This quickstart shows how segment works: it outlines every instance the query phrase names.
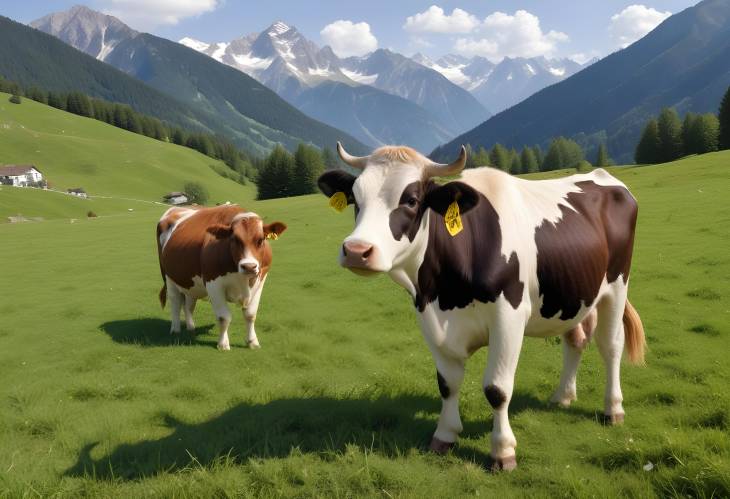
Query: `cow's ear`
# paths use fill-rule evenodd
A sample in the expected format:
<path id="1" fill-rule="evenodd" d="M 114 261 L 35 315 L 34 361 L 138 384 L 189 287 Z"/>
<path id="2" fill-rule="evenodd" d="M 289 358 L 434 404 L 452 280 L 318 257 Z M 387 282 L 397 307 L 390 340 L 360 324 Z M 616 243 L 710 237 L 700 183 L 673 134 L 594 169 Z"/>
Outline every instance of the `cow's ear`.
<path id="1" fill-rule="evenodd" d="M 354 202 L 352 190 L 356 177 L 342 170 L 331 170 L 322 174 L 317 181 L 319 189 L 325 196 L 330 197 L 338 192 L 343 192 L 347 198 L 349 204 Z"/>
<path id="2" fill-rule="evenodd" d="M 448 208 L 454 201 L 457 201 L 460 213 L 463 214 L 472 209 L 479 201 L 479 193 L 473 188 L 462 182 L 455 181 L 442 185 L 434 185 L 429 188 L 424 200 L 424 207 L 430 208 L 441 215 L 444 216 Z"/>
<path id="3" fill-rule="evenodd" d="M 279 221 L 263 226 L 263 230 L 265 238 L 270 239 L 277 239 L 281 233 L 282 233 L 287 229 L 287 225 Z"/>
<path id="4" fill-rule="evenodd" d="M 229 225 L 219 224 L 215 224 L 207 227 L 207 232 L 219 239 L 223 239 L 229 237 L 232 233 L 232 227 Z"/>

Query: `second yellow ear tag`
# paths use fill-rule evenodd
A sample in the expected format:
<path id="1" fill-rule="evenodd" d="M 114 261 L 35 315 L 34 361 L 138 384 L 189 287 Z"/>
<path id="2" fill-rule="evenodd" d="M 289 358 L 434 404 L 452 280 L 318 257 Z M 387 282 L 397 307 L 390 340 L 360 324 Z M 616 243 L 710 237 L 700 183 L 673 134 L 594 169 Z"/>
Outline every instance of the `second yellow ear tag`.
<path id="1" fill-rule="evenodd" d="M 278 234 L 274 232 L 272 232 L 266 235 L 266 239 L 275 240 L 279 239 L 278 238 Z"/>
<path id="2" fill-rule="evenodd" d="M 449 205 L 449 206 L 444 216 L 444 219 L 447 230 L 452 237 L 456 235 L 463 230 L 463 226 L 460 214 L 459 206 L 456 200 Z"/>
<path id="3" fill-rule="evenodd" d="M 338 191 L 330 197 L 329 205 L 337 211 L 341 212 L 346 209 L 347 205 L 347 198 L 344 192 Z"/>

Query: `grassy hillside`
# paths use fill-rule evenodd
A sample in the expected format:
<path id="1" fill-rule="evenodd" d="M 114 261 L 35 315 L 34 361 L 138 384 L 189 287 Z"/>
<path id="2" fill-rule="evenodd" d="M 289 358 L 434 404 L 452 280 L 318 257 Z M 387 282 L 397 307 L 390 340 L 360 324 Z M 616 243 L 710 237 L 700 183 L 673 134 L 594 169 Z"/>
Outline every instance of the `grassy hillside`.
<path id="1" fill-rule="evenodd" d="M 190 149 L 158 141 L 122 130 L 98 121 L 73 115 L 27 99 L 19 105 L 9 103 L 7 94 L 0 93 L 0 164 L 19 163 L 36 165 L 53 187 L 60 190 L 82 186 L 90 195 L 122 197 L 150 201 L 160 201 L 163 194 L 175 190 L 180 190 L 186 181 L 198 181 L 207 187 L 210 193 L 210 202 L 245 202 L 255 197 L 255 185 L 244 186 L 222 177 L 214 172 L 210 165 L 226 166 L 221 163 Z"/>
<path id="2" fill-rule="evenodd" d="M 493 476 L 483 469 L 489 447 L 490 410 L 480 387 L 487 352 L 480 351 L 469 361 L 460 405 L 465 429 L 458 447 L 446 458 L 425 451 L 441 407 L 432 359 L 417 327 L 409 298 L 385 276 L 364 280 L 336 266 L 336 254 L 343 237 L 351 231 L 353 212 L 335 213 L 322 195 L 251 203 L 266 219 L 286 221 L 290 229 L 274 244 L 274 262 L 259 312 L 257 328 L 262 350 L 244 350 L 244 326 L 239 312 L 233 315 L 231 352 L 216 351 L 215 318 L 206 302 L 195 311 L 199 336 L 170 340 L 168 310 L 161 311 L 156 296 L 161 285 L 152 230 L 158 213 L 138 212 L 69 225 L 66 221 L 0 226 L 3 260 L 19 264 L 2 266 L 0 289 L 11 291 L 0 307 L 0 497 L 58 496 L 153 497 L 264 496 L 377 497 L 726 497 L 730 496 L 730 368 L 726 357 L 730 346 L 730 278 L 729 151 L 652 167 L 612 169 L 638 197 L 640 212 L 630 296 L 643 319 L 650 342 L 646 368 L 624 366 L 622 374 L 627 420 L 621 428 L 600 425 L 605 378 L 597 350 L 589 346 L 578 376 L 578 402 L 566 411 L 546 403 L 559 380 L 561 349 L 557 342 L 525 339 L 510 417 L 519 442 L 517 471 Z"/>

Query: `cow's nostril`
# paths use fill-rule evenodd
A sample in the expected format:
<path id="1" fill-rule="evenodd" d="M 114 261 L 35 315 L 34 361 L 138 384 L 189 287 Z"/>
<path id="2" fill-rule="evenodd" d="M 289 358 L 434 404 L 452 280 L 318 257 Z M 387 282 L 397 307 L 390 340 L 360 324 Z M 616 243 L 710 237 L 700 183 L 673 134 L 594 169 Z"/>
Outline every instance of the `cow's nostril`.
<path id="1" fill-rule="evenodd" d="M 368 259 L 371 254 L 372 254 L 373 248 L 372 246 L 366 250 L 362 255 L 363 259 Z"/>

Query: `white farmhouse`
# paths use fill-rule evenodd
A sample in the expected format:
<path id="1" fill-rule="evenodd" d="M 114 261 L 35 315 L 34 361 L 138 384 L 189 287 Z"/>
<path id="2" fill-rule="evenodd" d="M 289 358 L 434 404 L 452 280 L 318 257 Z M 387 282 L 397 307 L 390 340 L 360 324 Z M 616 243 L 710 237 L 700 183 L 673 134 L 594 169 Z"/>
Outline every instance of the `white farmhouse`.
<path id="1" fill-rule="evenodd" d="M 3 184 L 22 187 L 35 184 L 43 180 L 43 174 L 33 165 L 5 165 L 0 167 L 0 184 Z"/>
<path id="2" fill-rule="evenodd" d="M 188 197 L 185 193 L 179 192 L 171 192 L 163 196 L 164 201 L 169 204 L 176 205 L 181 205 L 186 204 L 190 201 Z"/>

